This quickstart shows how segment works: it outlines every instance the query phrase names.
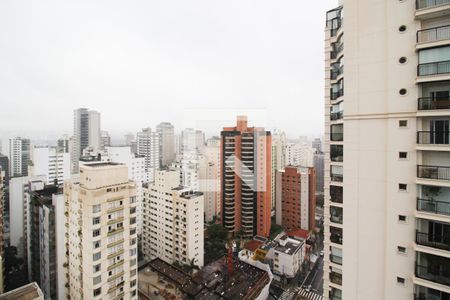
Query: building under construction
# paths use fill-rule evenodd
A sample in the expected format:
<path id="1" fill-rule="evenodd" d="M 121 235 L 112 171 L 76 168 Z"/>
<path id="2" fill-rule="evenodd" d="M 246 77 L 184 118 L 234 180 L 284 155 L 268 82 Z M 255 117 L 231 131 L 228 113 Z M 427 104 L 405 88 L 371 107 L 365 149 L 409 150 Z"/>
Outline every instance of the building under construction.
<path id="1" fill-rule="evenodd" d="M 235 259 L 230 260 L 230 256 L 224 256 L 216 261 L 206 266 L 193 275 L 191 275 L 173 266 L 158 258 L 154 259 L 144 268 L 139 273 L 139 293 L 140 299 L 170 299 L 174 300 L 183 299 L 209 300 L 222 299 L 237 300 L 266 299 L 271 281 L 271 276 L 265 271 L 251 265 Z"/>

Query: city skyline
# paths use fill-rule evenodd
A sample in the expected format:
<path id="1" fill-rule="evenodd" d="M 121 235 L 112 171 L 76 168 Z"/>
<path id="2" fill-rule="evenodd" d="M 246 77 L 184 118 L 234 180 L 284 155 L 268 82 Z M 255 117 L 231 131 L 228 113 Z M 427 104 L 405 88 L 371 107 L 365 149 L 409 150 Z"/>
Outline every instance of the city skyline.
<path id="1" fill-rule="evenodd" d="M 2 46 L 0 52 L 0 63 L 5 66 L 0 72 L 3 87 L 0 96 L 9 103 L 0 112 L 0 140 L 27 133 L 32 139 L 71 132 L 71 116 L 74 109 L 87 107 L 102 113 L 102 127 L 114 137 L 165 121 L 173 123 L 176 129 L 182 127 L 181 121 L 190 110 L 230 109 L 234 111 L 226 121 L 217 126 L 217 132 L 236 115 L 248 114 L 245 110 L 264 110 L 271 114 L 264 126 L 268 128 L 290 129 L 289 136 L 321 134 L 323 130 L 322 80 L 323 52 L 314 50 L 323 46 L 322 15 L 337 2 L 328 0 L 310 6 L 310 15 L 297 18 L 304 5 L 292 0 L 281 5 L 269 2 L 241 2 L 214 3 L 202 1 L 195 7 L 180 1 L 165 3 L 138 3 L 124 7 L 117 2 L 109 2 L 107 8 L 98 3 L 83 4 L 43 3 L 37 5 L 27 1 L 26 10 L 20 2 L 4 2 L 0 5 Z M 39 115 L 39 132 L 33 121 Z M 126 124 L 117 121 L 118 113 Z M 305 47 L 306 42 L 317 47 Z M 292 126 L 293 119 L 297 125 Z"/>

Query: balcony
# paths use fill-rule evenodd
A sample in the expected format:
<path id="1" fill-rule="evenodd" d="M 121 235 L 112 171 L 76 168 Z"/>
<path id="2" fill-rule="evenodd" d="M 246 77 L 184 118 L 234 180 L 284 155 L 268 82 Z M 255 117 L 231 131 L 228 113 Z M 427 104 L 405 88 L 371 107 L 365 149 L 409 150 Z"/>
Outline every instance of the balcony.
<path id="1" fill-rule="evenodd" d="M 450 215 L 450 202 L 437 201 L 435 200 L 417 198 L 417 210 L 420 211 L 428 212 L 436 214 Z"/>
<path id="2" fill-rule="evenodd" d="M 330 157 L 331 161 L 336 162 L 343 162 L 343 146 L 341 145 L 330 145 Z"/>
<path id="3" fill-rule="evenodd" d="M 330 241 L 334 243 L 342 245 L 343 237 L 343 230 L 340 228 L 330 226 Z"/>
<path id="4" fill-rule="evenodd" d="M 443 26 L 432 28 L 417 31 L 417 43 L 428 43 L 441 41 L 450 39 L 450 25 L 445 25 L 447 26 Z"/>
<path id="5" fill-rule="evenodd" d="M 450 4 L 450 0 L 416 0 L 416 8 L 417 10 L 421 9 L 425 9 L 432 8 L 440 6 L 447 4 Z"/>
<path id="6" fill-rule="evenodd" d="M 426 287 L 418 285 L 415 286 L 414 296 L 414 300 L 428 300 L 432 299 L 437 300 L 446 300 L 450 299 L 450 294 L 441 291 Z"/>
<path id="7" fill-rule="evenodd" d="M 427 265 L 429 266 L 424 265 L 420 265 L 416 263 L 416 277 L 437 283 L 439 284 L 443 284 L 449 286 L 450 284 L 450 263 L 446 265 Z"/>
<path id="8" fill-rule="evenodd" d="M 342 274 L 335 272 L 331 271 L 329 274 L 330 281 L 335 284 L 340 285 L 342 285 Z"/>
<path id="9" fill-rule="evenodd" d="M 343 203 L 343 188 L 339 186 L 330 186 L 330 198 L 331 202 L 338 203 Z"/>
<path id="10" fill-rule="evenodd" d="M 450 235 L 445 236 L 445 232 L 442 234 L 431 234 L 426 232 L 422 232 L 416 231 L 416 243 L 420 245 L 426 246 L 444 250 L 450 250 Z"/>
<path id="11" fill-rule="evenodd" d="M 339 111 L 337 112 L 331 112 L 330 115 L 330 120 L 333 121 L 343 119 L 343 111 Z"/>
<path id="12" fill-rule="evenodd" d="M 330 71 L 330 74 L 331 80 L 336 80 L 339 76 L 343 74 L 344 70 L 344 66 L 339 63 L 337 63 L 337 66 L 332 68 Z"/>
<path id="13" fill-rule="evenodd" d="M 333 100 L 335 100 L 344 95 L 344 89 L 342 88 L 336 91 L 331 91 L 330 99 Z"/>
<path id="14" fill-rule="evenodd" d="M 330 209 L 330 221 L 335 223 L 342 224 L 343 222 L 343 210 L 341 207 L 337 207 L 331 206 Z"/>
<path id="15" fill-rule="evenodd" d="M 417 177 L 420 178 L 430 179 L 441 180 L 450 180 L 450 167 L 442 166 L 417 165 Z"/>
<path id="16" fill-rule="evenodd" d="M 330 260 L 332 263 L 336 263 L 337 264 L 342 265 L 342 257 L 340 256 L 335 255 L 331 254 L 330 254 Z"/>
<path id="17" fill-rule="evenodd" d="M 418 110 L 433 110 L 450 109 L 450 98 L 446 99 L 441 99 L 443 98 L 438 99 L 429 97 L 423 97 L 418 99 Z"/>
<path id="18" fill-rule="evenodd" d="M 449 145 L 450 143 L 450 132 L 448 131 L 420 131 L 418 132 L 417 133 L 417 143 L 420 144 L 441 145 Z"/>
<path id="19" fill-rule="evenodd" d="M 435 75 L 446 74 L 450 73 L 450 61 L 442 61 L 438 62 L 434 62 L 430 63 L 419 64 L 417 68 L 417 75 L 420 76 L 426 76 Z"/>

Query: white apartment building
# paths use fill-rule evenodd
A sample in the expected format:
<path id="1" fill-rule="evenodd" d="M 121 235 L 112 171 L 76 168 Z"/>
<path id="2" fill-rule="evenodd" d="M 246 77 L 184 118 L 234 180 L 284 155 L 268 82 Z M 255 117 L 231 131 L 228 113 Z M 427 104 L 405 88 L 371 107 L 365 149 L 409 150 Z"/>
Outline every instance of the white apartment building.
<path id="1" fill-rule="evenodd" d="M 273 273 L 281 276 L 283 275 L 288 278 L 294 278 L 301 269 L 305 256 L 306 247 L 305 240 L 297 238 L 290 237 L 285 234 L 277 239 L 278 245 L 274 249 L 273 269 Z"/>
<path id="2" fill-rule="evenodd" d="M 22 177 L 28 175 L 28 168 L 30 157 L 30 140 L 26 138 L 18 137 L 13 138 L 9 139 L 9 163 L 10 163 L 9 167 L 10 177 Z"/>
<path id="3" fill-rule="evenodd" d="M 146 128 L 142 129 L 142 131 L 137 133 L 137 155 L 145 157 L 145 168 L 149 175 L 149 180 L 152 181 L 153 177 L 154 171 L 160 168 L 160 140 L 158 132 L 154 131 L 150 128 Z"/>
<path id="4" fill-rule="evenodd" d="M 77 175 L 79 166 L 79 160 L 83 153 L 83 150 L 89 146 L 93 147 L 94 149 L 99 150 L 101 146 L 100 112 L 89 110 L 85 108 L 80 108 L 75 110 L 74 111 L 73 141 L 72 158 L 72 173 Z"/>
<path id="5" fill-rule="evenodd" d="M 220 138 L 213 138 L 207 140 L 206 146 L 204 148 L 204 154 L 203 158 L 200 162 L 200 190 L 204 195 L 204 203 L 205 221 L 209 222 L 213 221 L 214 216 L 218 216 L 220 213 L 220 193 L 221 189 L 220 180 L 221 176 L 220 175 Z"/>
<path id="6" fill-rule="evenodd" d="M 70 154 L 62 151 L 63 150 L 56 147 L 42 146 L 34 146 L 31 151 L 30 160 L 31 162 L 28 171 L 30 176 L 41 175 L 46 175 L 46 184 L 53 184 L 56 179 L 58 183 L 62 183 L 65 180 L 70 178 L 70 165 L 71 163 L 70 158 Z"/>
<path id="7" fill-rule="evenodd" d="M 66 239 L 66 261 L 65 265 L 67 274 L 66 281 L 66 293 L 69 299 L 137 299 L 137 261 L 136 194 L 135 182 L 129 181 L 127 165 L 108 162 L 96 162 L 88 165 L 81 166 L 79 176 L 65 182 L 64 188 L 65 200 L 65 218 L 67 230 Z"/>
<path id="8" fill-rule="evenodd" d="M 18 257 L 27 258 L 28 247 L 27 236 L 27 228 L 26 224 L 28 223 L 29 215 L 29 202 L 27 196 L 27 191 L 42 190 L 46 181 L 45 175 L 37 175 L 39 176 L 16 177 L 10 179 L 9 185 L 10 225 L 9 223 L 10 231 L 10 245 L 15 246 L 18 251 Z"/>
<path id="9" fill-rule="evenodd" d="M 143 251 L 146 261 L 158 257 L 169 263 L 178 262 L 182 264 L 189 264 L 193 261 L 198 267 L 203 267 L 204 245 L 204 213 L 203 194 L 199 192 L 194 192 L 189 189 L 179 186 L 179 172 L 175 170 L 160 170 L 155 173 L 155 179 L 144 191 L 144 216 Z"/>
<path id="10" fill-rule="evenodd" d="M 127 146 L 122 146 L 120 147 L 106 147 L 106 156 L 102 156 L 102 160 L 104 160 L 116 163 L 120 163 L 125 164 L 128 168 L 128 173 L 129 179 L 136 183 L 136 192 L 137 226 L 138 234 L 141 234 L 142 230 L 143 222 L 143 183 L 149 182 L 149 175 L 145 169 L 145 158 L 143 157 L 137 156 L 131 152 L 131 147 Z"/>
<path id="11" fill-rule="evenodd" d="M 272 217 L 275 212 L 277 187 L 276 182 L 276 174 L 278 170 L 282 170 L 286 165 L 286 151 L 287 141 L 286 136 L 284 132 L 278 133 L 280 132 L 273 132 L 272 135 L 272 153 L 271 166 L 272 170 L 271 187 L 272 196 L 271 194 L 272 213 Z"/>
<path id="12" fill-rule="evenodd" d="M 331 299 L 448 299 L 450 294 L 450 154 L 449 139 L 450 103 L 450 0 L 432 1 L 342 0 L 341 6 L 327 13 L 325 52 L 325 188 L 324 297 Z"/>
<path id="13" fill-rule="evenodd" d="M 189 188 L 195 191 L 200 191 L 200 180 L 201 174 L 206 172 L 205 168 L 200 167 L 205 164 L 206 160 L 204 156 L 199 154 L 193 154 L 190 156 L 184 156 L 180 157 L 177 161 L 171 165 L 171 168 L 177 170 L 180 176 L 180 181 L 179 181 L 181 185 Z M 205 177 L 205 175 L 202 176 Z"/>
<path id="14" fill-rule="evenodd" d="M 171 123 L 165 122 L 161 122 L 163 123 L 158 124 L 156 128 L 157 132 L 158 132 L 160 141 L 159 142 L 160 150 L 159 152 L 160 166 L 167 166 L 174 162 L 175 158 L 175 144 L 174 127 Z"/>
<path id="15" fill-rule="evenodd" d="M 311 167 L 313 166 L 314 154 L 315 150 L 307 143 L 286 143 L 286 149 L 285 156 L 286 154 L 285 163 L 287 165 L 298 166 Z"/>

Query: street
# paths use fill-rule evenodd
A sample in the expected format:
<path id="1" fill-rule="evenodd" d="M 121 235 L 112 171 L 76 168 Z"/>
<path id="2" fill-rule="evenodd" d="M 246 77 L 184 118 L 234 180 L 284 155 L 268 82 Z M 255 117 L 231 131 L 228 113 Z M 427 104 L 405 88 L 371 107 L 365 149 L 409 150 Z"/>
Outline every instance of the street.
<path id="1" fill-rule="evenodd" d="M 301 287 L 305 288 L 310 285 L 311 285 L 311 289 L 319 294 L 323 294 L 323 257 L 318 257 L 317 262 L 313 268 L 308 274 Z"/>

